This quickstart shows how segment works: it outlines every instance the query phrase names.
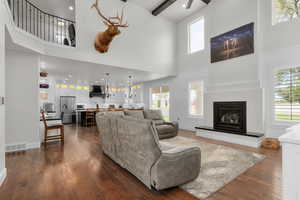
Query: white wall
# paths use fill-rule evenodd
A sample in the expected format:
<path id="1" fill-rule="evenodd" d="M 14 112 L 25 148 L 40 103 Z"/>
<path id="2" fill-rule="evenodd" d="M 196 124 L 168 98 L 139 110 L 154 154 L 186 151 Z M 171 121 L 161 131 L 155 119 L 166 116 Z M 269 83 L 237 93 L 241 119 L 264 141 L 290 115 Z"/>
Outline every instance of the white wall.
<path id="1" fill-rule="evenodd" d="M 0 7 L 0 97 L 6 96 L 5 95 L 5 26 L 3 20 L 3 10 L 1 6 Z M 6 175 L 5 164 L 5 107 L 4 105 L 0 105 L 0 187 Z"/>
<path id="2" fill-rule="evenodd" d="M 264 1 L 260 1 L 259 9 L 260 11 L 260 18 L 261 32 L 263 35 L 263 49 L 268 50 L 276 49 L 285 48 L 293 46 L 298 45 L 300 44 L 299 32 L 299 28 L 300 18 L 297 18 L 292 20 L 288 22 L 280 23 L 273 26 L 272 23 L 272 0 L 268 0 Z"/>
<path id="3" fill-rule="evenodd" d="M 100 54 L 95 51 L 93 44 L 97 33 L 106 29 L 95 9 L 90 9 L 95 0 L 88 0 L 84 1 L 80 0 L 76 0 L 76 20 L 78 28 L 78 48 L 83 51 L 86 55 L 93 56 L 100 62 L 109 64 L 114 66 L 131 67 L 148 71 L 159 72 L 174 72 L 175 36 L 175 26 L 171 23 L 162 18 L 153 16 L 149 11 L 132 3 L 128 2 L 125 7 L 125 16 L 129 24 L 129 28 L 125 29 L 121 29 L 121 35 L 117 36 L 112 43 L 108 54 Z M 100 9 L 108 16 L 116 15 L 118 10 L 120 13 L 125 4 L 119 0 L 100 0 Z"/>
<path id="4" fill-rule="evenodd" d="M 38 87 L 39 67 L 39 56 L 35 54 L 12 50 L 6 50 L 6 95 L 7 99 L 6 110 L 6 136 L 5 140 L 6 146 L 21 144 L 25 144 L 27 148 L 39 147 L 39 104 L 38 99 L 39 91 Z"/>
<path id="5" fill-rule="evenodd" d="M 178 74 L 176 78 L 151 82 L 145 84 L 145 99 L 149 98 L 148 92 L 150 88 L 158 84 L 171 85 L 171 118 L 174 120 L 179 120 L 180 128 L 193 130 L 196 125 L 213 126 L 213 101 L 247 101 L 248 114 L 248 131 L 263 132 L 263 113 L 261 112 L 263 104 L 262 93 L 259 82 L 258 58 L 257 53 L 229 60 L 212 64 L 210 62 L 210 38 L 232 30 L 246 24 L 253 22 L 255 23 L 255 33 L 257 33 L 258 11 L 257 12 L 258 5 L 256 0 L 247 1 L 235 0 L 225 0 L 221 1 L 212 1 L 209 5 L 192 16 L 184 20 L 177 25 L 177 54 Z M 189 115 L 188 94 L 188 83 L 195 80 L 203 80 L 205 85 L 204 112 L 204 116 L 196 118 Z M 187 28 L 189 23 L 200 17 L 204 17 L 205 21 L 205 50 L 189 55 L 188 53 L 188 33 Z M 255 34 L 256 45 L 259 39 L 258 34 Z M 258 46 L 254 45 L 257 52 Z"/>
<path id="6" fill-rule="evenodd" d="M 277 25 L 272 26 L 272 0 L 266 1 L 260 1 L 260 31 L 262 34 L 262 43 L 260 59 L 260 75 L 261 83 L 264 89 L 264 111 L 266 114 L 265 118 L 266 126 L 266 131 L 267 135 L 274 137 L 278 137 L 285 133 L 285 129 L 295 123 L 288 123 L 274 120 L 274 94 L 273 87 L 274 83 L 273 81 L 274 73 L 279 69 L 283 68 L 296 67 L 300 67 L 300 59 L 299 55 L 300 49 L 300 40 L 299 36 L 300 26 L 300 18 L 295 19 L 288 22 L 276 24 Z"/>
<path id="7" fill-rule="evenodd" d="M 171 95 L 173 99 L 171 103 L 171 116 L 173 120 L 180 119 L 181 128 L 189 129 L 193 129 L 194 125 L 205 125 L 212 126 L 212 101 L 248 100 L 248 130 L 253 131 L 264 132 L 267 136 L 276 138 L 284 133 L 286 128 L 295 123 L 280 122 L 274 120 L 274 102 L 273 79 L 274 73 L 277 69 L 296 66 L 300 66 L 300 60 L 299 56 L 300 48 L 300 39 L 298 36 L 300 29 L 300 19 L 295 19 L 289 22 L 278 24 L 272 27 L 272 0 L 259 1 L 224 0 L 222 1 L 214 1 L 208 6 L 192 16 L 178 24 L 177 29 L 177 37 L 178 45 L 177 52 L 178 74 L 177 78 L 156 81 L 145 84 L 145 99 L 149 98 L 149 88 L 162 84 L 167 85 L 171 85 Z M 210 38 L 228 31 L 250 22 L 255 22 L 255 54 L 241 57 L 213 64 L 210 63 Z M 187 95 L 188 81 L 200 79 L 205 80 L 205 109 L 203 118 L 190 118 L 188 115 L 188 99 Z M 187 55 L 187 24 L 195 19 L 205 16 L 205 50 L 191 55 Z"/>
<path id="8" fill-rule="evenodd" d="M 94 47 L 94 42 L 96 34 L 106 29 L 101 20 L 94 9 L 90 9 L 95 0 L 76 1 L 76 16 L 77 38 L 77 48 L 65 47 L 45 42 L 21 31 L 14 26 L 5 0 L 1 2 L 6 7 L 5 20 L 8 25 L 8 29 L 12 37 L 13 42 L 20 45 L 33 50 L 42 54 L 47 55 L 71 59 L 130 69 L 136 69 L 151 72 L 164 74 L 166 76 L 175 74 L 175 65 L 174 61 L 176 44 L 175 46 L 175 25 L 163 18 L 152 16 L 148 10 L 129 2 L 126 4 L 125 13 L 126 18 L 130 26 L 126 29 L 122 29 L 122 34 L 116 37 L 112 43 L 110 51 L 106 54 L 101 54 L 96 51 Z M 101 0 L 101 10 L 108 15 L 116 14 L 117 10 L 121 11 L 124 5 L 120 0 Z"/>

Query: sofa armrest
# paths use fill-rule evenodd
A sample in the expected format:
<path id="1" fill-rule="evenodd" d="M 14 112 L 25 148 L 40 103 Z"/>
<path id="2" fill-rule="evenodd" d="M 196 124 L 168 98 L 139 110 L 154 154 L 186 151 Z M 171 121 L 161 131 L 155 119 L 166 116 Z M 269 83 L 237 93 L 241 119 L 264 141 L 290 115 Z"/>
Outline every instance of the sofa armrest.
<path id="1" fill-rule="evenodd" d="M 195 179 L 199 175 L 201 163 L 201 153 L 200 148 L 196 147 L 177 147 L 162 152 L 162 155 L 152 168 L 151 170 L 152 184 L 157 190 L 160 190 L 180 185 L 186 183 Z"/>
<path id="2" fill-rule="evenodd" d="M 179 126 L 178 122 L 175 121 L 171 122 L 166 122 L 168 121 L 164 122 L 164 124 L 172 125 L 176 130 L 176 135 L 178 135 Z"/>

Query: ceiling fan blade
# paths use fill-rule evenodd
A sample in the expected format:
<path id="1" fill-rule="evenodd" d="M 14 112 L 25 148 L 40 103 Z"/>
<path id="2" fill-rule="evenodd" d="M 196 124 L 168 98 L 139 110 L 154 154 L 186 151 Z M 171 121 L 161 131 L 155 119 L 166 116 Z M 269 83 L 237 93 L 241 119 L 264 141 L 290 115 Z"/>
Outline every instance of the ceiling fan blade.
<path id="1" fill-rule="evenodd" d="M 187 0 L 186 7 L 186 9 L 190 9 L 194 0 Z"/>

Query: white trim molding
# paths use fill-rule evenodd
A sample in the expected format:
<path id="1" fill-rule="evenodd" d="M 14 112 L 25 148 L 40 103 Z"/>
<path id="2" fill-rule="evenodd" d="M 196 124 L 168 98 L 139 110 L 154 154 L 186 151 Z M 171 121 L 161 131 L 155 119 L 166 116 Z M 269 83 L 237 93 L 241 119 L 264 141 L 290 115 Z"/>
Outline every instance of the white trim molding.
<path id="1" fill-rule="evenodd" d="M 22 143 L 18 144 L 6 144 L 6 152 L 12 152 L 21 151 L 25 151 L 27 150 L 40 148 L 41 144 L 42 143 L 29 143 L 25 144 L 27 143 L 21 144 Z"/>
<path id="2" fill-rule="evenodd" d="M 0 173 L 0 187 L 2 185 L 6 178 L 7 174 L 7 170 L 5 167 Z"/>

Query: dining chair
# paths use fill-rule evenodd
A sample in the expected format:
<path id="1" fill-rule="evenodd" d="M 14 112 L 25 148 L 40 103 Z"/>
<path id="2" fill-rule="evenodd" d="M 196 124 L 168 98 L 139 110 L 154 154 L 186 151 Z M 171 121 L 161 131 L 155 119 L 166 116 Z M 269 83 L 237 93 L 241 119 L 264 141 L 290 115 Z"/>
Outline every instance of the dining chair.
<path id="1" fill-rule="evenodd" d="M 45 128 L 44 144 L 45 144 L 50 141 L 55 140 L 60 140 L 63 144 L 64 140 L 64 125 L 62 123 L 52 124 L 48 124 L 46 119 L 45 114 L 44 112 L 40 113 L 42 114 L 42 118 Z M 61 133 L 57 135 L 53 135 L 49 136 L 48 133 L 48 131 L 52 130 L 59 130 L 59 133 Z"/>

